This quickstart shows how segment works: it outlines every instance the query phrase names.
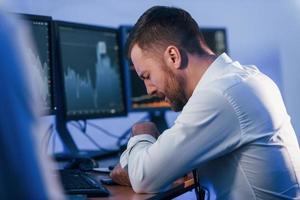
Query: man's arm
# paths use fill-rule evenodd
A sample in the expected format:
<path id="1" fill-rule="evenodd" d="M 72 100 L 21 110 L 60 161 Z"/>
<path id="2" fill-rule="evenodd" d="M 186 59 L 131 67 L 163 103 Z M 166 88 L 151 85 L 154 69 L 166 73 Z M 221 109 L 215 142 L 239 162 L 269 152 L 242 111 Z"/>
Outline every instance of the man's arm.
<path id="1" fill-rule="evenodd" d="M 142 122 L 144 123 L 139 123 L 134 125 L 132 128 L 132 133 L 131 137 L 133 137 L 139 135 L 145 135 L 143 134 L 149 135 L 155 138 L 155 139 L 159 136 L 159 132 L 155 124 L 151 122 Z M 130 186 L 131 186 L 127 170 L 123 169 L 121 165 L 122 164 L 117 164 L 110 174 L 111 178 L 117 183 L 121 185 Z M 139 142 L 144 142 L 141 140 L 139 140 Z"/>
<path id="2" fill-rule="evenodd" d="M 123 162 L 123 167 L 127 168 L 133 190 L 140 193 L 145 192 L 158 192 L 165 189 L 175 180 L 181 176 L 202 164 L 225 154 L 233 150 L 238 147 L 241 133 L 240 129 L 240 125 L 233 107 L 223 95 L 215 91 L 207 90 L 205 91 L 198 91 L 199 94 L 204 94 L 206 98 L 201 98 L 202 96 L 195 97 L 190 100 L 176 121 L 175 125 L 163 133 L 156 141 L 149 141 L 149 136 L 144 134 L 132 137 L 129 141 L 127 152 L 123 153 L 121 159 L 121 163 Z"/>

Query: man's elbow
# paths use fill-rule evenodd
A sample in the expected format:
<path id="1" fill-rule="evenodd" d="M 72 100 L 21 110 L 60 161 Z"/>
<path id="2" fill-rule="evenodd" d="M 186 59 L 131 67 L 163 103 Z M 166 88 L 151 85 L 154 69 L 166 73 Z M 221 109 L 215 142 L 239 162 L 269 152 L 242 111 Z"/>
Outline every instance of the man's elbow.
<path id="1" fill-rule="evenodd" d="M 134 192 L 139 193 L 154 193 L 150 191 L 145 188 L 140 186 L 141 185 L 132 185 L 132 187 L 134 191 Z"/>
<path id="2" fill-rule="evenodd" d="M 138 180 L 133 178 L 131 181 L 132 187 L 134 191 L 134 192 L 139 193 L 153 193 L 162 192 L 160 191 L 164 190 L 161 186 L 161 184 L 149 179 Z"/>
<path id="3" fill-rule="evenodd" d="M 139 193 L 156 193 L 160 191 L 158 190 L 157 190 L 154 188 L 148 187 L 150 186 L 136 185 L 132 185 L 132 187 L 134 191 L 134 192 Z"/>
<path id="4" fill-rule="evenodd" d="M 153 187 L 151 183 L 147 180 L 146 179 L 140 180 L 134 178 L 132 179 L 131 180 L 131 184 L 134 191 L 134 192 L 139 193 L 154 193 L 156 192 Z"/>

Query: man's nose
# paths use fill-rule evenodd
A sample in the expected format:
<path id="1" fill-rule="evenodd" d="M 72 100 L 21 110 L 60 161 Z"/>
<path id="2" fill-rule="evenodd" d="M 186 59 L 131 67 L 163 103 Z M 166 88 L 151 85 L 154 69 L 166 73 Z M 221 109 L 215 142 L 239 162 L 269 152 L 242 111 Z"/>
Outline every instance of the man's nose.
<path id="1" fill-rule="evenodd" d="M 155 95 L 157 91 L 157 87 L 156 89 L 155 85 L 152 84 L 152 83 L 145 81 L 145 85 L 147 90 L 148 95 Z"/>

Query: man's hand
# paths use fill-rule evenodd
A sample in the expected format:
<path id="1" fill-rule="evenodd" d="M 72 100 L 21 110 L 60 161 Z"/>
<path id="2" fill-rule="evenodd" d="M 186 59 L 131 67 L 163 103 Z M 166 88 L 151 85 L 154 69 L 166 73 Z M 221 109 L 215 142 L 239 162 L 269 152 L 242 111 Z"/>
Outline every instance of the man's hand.
<path id="1" fill-rule="evenodd" d="M 141 122 L 143 123 L 138 123 L 133 126 L 132 129 L 132 137 L 138 135 L 143 134 L 147 134 L 151 135 L 155 138 L 157 139 L 160 134 L 155 124 L 151 122 Z"/>
<path id="2" fill-rule="evenodd" d="M 151 122 L 142 122 L 144 123 L 139 123 L 134 125 L 132 128 L 132 134 L 131 136 L 133 137 L 137 135 L 143 134 L 147 134 L 151 135 L 155 138 L 158 138 L 159 134 L 159 132 L 155 124 Z M 118 183 L 118 184 L 127 186 L 131 186 L 131 184 L 129 178 L 128 172 L 122 168 L 120 164 L 119 164 L 111 171 L 110 176 L 114 182 Z"/>
<path id="3" fill-rule="evenodd" d="M 127 186 L 131 186 L 130 180 L 129 179 L 128 172 L 122 168 L 120 164 L 117 164 L 112 171 L 111 170 L 110 176 L 114 182 L 115 182 L 121 185 Z"/>

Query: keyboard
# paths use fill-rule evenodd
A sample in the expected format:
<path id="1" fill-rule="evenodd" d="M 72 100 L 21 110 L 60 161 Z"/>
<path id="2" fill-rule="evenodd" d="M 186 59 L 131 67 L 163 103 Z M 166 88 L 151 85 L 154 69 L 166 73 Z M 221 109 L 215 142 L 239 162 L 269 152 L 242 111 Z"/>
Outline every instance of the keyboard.
<path id="1" fill-rule="evenodd" d="M 89 174 L 88 173 L 77 170 L 63 169 L 64 170 L 59 170 L 61 181 L 66 193 L 69 194 L 83 194 L 88 196 L 89 197 L 104 197 L 109 196 L 109 192 L 101 183 L 97 181 Z"/>

